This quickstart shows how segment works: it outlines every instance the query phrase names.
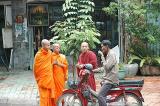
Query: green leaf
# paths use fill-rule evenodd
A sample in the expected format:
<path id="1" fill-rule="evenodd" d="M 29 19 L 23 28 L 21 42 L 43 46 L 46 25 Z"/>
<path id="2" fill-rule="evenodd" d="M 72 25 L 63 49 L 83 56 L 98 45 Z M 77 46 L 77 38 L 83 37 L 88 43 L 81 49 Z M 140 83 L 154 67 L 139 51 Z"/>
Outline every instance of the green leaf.
<path id="1" fill-rule="evenodd" d="M 137 56 L 133 55 L 130 56 L 130 61 L 127 63 L 130 64 L 135 60 L 140 60 L 142 59 Z"/>
<path id="2" fill-rule="evenodd" d="M 154 59 L 160 64 L 160 57 L 155 57 Z"/>
<path id="3" fill-rule="evenodd" d="M 64 51 L 65 54 L 72 53 L 69 55 L 74 55 L 72 56 L 76 58 L 74 59 L 75 61 L 79 53 L 79 50 L 80 46 L 83 41 L 87 41 L 91 46 L 91 48 L 93 48 L 95 47 L 95 43 L 99 43 L 100 42 L 97 37 L 100 36 L 92 19 L 91 12 L 95 11 L 94 10 L 94 2 L 89 0 L 65 0 L 65 2 L 63 5 L 64 20 L 62 21 L 58 21 L 53 25 L 50 27 L 51 29 L 57 36 L 52 38 L 52 41 L 59 41 L 61 45 L 62 51 Z"/>
<path id="4" fill-rule="evenodd" d="M 143 59 L 142 59 L 140 63 L 140 67 L 142 67 L 144 64 L 146 60 L 145 58 Z"/>

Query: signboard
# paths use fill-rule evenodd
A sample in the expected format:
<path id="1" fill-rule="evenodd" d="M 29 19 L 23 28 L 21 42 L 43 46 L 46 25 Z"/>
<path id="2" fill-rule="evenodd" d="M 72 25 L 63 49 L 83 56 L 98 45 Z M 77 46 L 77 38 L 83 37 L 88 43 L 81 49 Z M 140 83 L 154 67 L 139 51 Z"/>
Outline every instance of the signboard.
<path id="1" fill-rule="evenodd" d="M 49 24 L 49 19 L 48 8 L 48 4 L 29 4 L 27 5 L 28 15 L 28 25 L 31 26 L 48 26 Z"/>
<path id="2" fill-rule="evenodd" d="M 2 28 L 3 42 L 3 47 L 6 48 L 13 48 L 13 42 L 12 33 L 12 29 L 10 28 Z"/>

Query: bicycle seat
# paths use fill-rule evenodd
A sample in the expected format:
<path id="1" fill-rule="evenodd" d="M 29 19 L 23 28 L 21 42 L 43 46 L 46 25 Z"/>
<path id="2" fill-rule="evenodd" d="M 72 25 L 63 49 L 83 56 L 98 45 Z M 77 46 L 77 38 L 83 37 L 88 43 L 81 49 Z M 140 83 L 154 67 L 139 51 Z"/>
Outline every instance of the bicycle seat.
<path id="1" fill-rule="evenodd" d="M 144 79 L 140 80 L 120 80 L 119 85 L 130 86 L 143 87 L 144 81 Z"/>

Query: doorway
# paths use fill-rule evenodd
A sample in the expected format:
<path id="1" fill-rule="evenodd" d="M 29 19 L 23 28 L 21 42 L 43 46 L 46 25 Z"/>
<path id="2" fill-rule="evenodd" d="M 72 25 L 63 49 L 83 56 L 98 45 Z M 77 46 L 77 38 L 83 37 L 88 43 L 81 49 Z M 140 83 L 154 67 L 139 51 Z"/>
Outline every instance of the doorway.
<path id="1" fill-rule="evenodd" d="M 8 70 L 9 64 L 10 66 L 10 62 L 11 48 L 13 47 L 8 47 L 8 44 L 11 44 L 10 40 L 9 42 L 10 39 L 8 34 L 8 36 L 6 36 L 6 33 L 8 33 L 8 30 L 4 29 L 6 28 L 6 19 L 7 21 L 7 25 L 11 25 L 12 23 L 11 18 L 12 20 L 11 13 L 11 8 L 8 7 L 10 6 L 0 5 L 0 70 L 5 71 L 3 70 Z M 7 31 L 5 33 L 5 35 L 3 31 Z M 11 38 L 12 36 L 12 35 L 10 36 Z M 7 38 L 9 39 L 8 41 Z M 7 46 L 6 45 L 7 43 Z"/>
<path id="2" fill-rule="evenodd" d="M 7 66 L 8 68 L 8 64 L 9 62 L 8 63 L 7 53 L 3 47 L 3 41 L 2 28 L 6 27 L 5 26 L 5 21 L 4 10 L 4 6 L 2 5 L 0 5 L 0 70 L 4 71 L 5 70 L 7 69 L 8 70 Z"/>
<path id="3" fill-rule="evenodd" d="M 37 51 L 41 48 L 41 43 L 42 39 L 49 39 L 50 36 L 48 32 L 49 31 L 48 26 L 36 26 L 32 29 L 35 29 L 33 30 L 34 34 L 34 55 L 35 55 Z"/>

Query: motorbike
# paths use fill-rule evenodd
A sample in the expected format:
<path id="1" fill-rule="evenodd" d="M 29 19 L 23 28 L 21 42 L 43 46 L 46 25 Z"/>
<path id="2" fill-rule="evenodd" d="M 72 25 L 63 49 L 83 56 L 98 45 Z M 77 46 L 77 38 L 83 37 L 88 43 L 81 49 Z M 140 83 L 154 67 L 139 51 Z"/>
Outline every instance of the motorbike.
<path id="1" fill-rule="evenodd" d="M 69 89 L 63 91 L 63 92 L 62 96 L 58 99 L 57 106 L 99 106 L 97 96 L 98 98 L 98 94 L 87 85 L 88 76 L 90 75 L 90 70 L 91 72 L 92 68 L 91 64 L 84 65 L 85 69 L 84 68 L 85 74 L 80 81 L 69 81 L 68 86 L 69 84 Z M 144 99 L 141 93 L 142 88 L 143 88 L 144 81 L 143 79 L 141 80 L 120 80 L 119 85 L 115 84 L 114 83 L 114 87 L 107 93 L 106 98 L 106 106 L 143 106 Z M 89 102 L 85 103 L 87 102 L 83 102 L 87 100 Z"/>

